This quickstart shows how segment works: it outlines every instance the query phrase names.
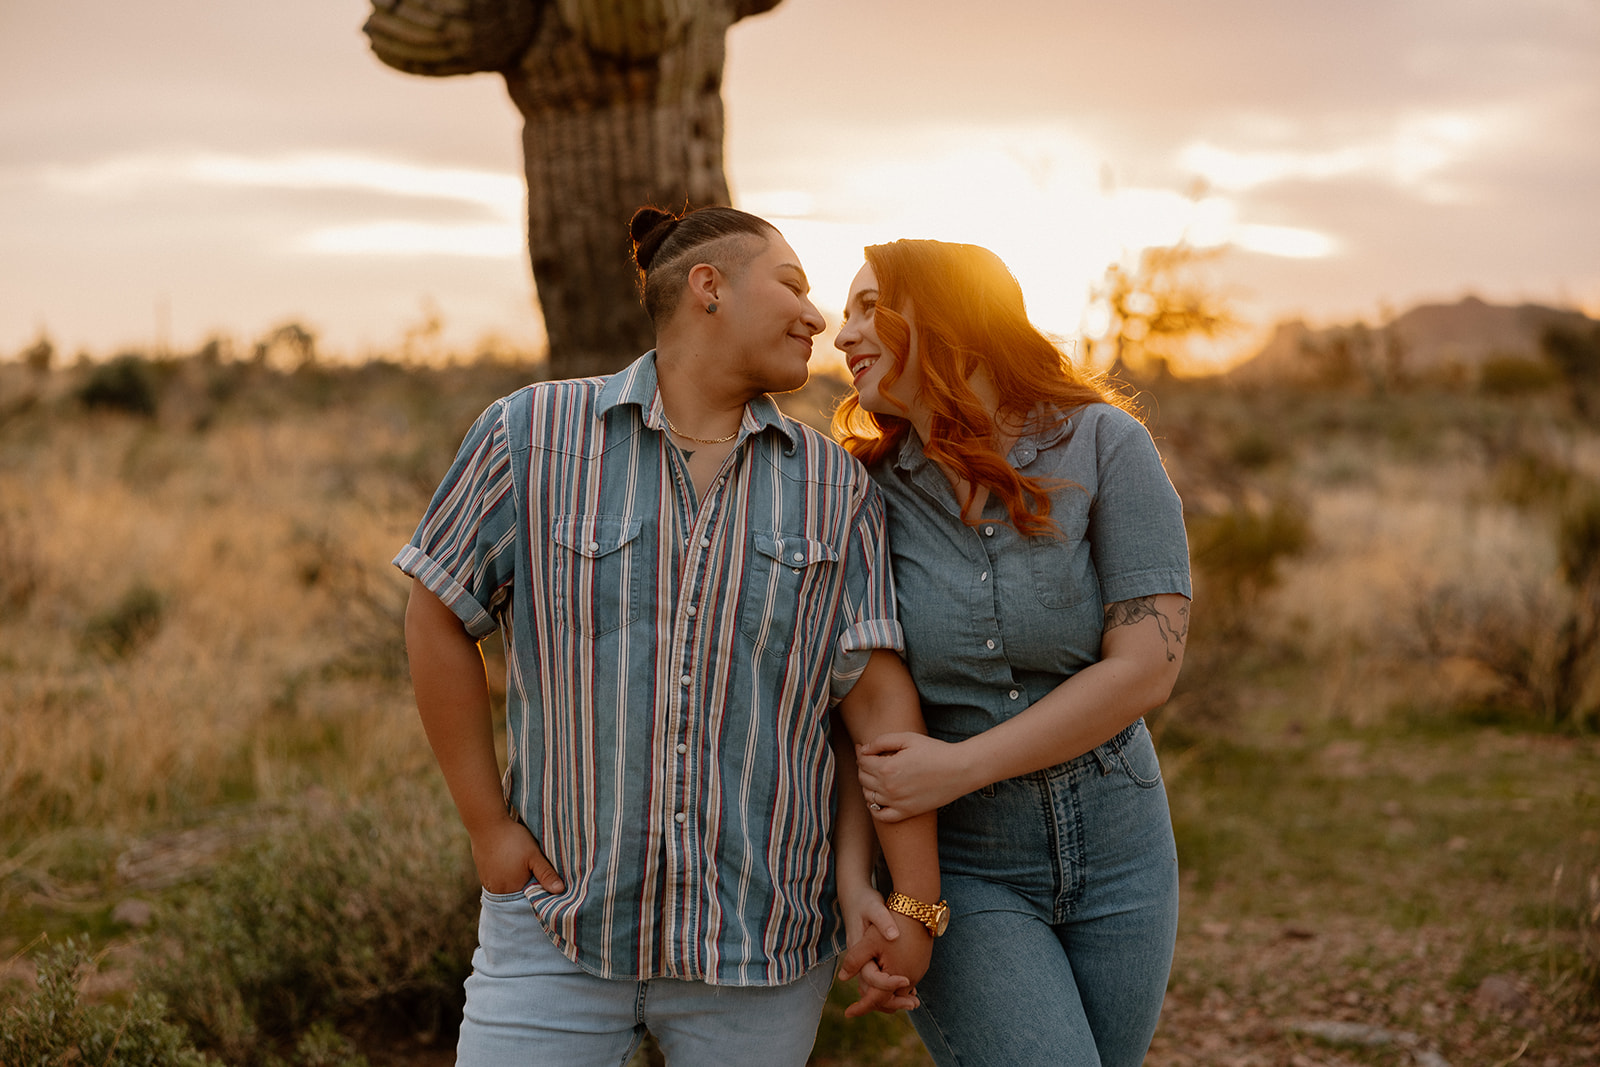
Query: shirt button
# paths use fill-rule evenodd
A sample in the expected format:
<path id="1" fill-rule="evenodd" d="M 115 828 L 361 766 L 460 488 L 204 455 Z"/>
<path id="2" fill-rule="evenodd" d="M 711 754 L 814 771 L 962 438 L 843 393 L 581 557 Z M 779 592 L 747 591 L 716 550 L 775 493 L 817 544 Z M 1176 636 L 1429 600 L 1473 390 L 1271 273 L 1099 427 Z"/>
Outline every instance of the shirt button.
<path id="1" fill-rule="evenodd" d="M 687 688 L 691 683 L 692 679 L 688 674 L 685 674 L 680 677 L 680 683 Z"/>
<path id="2" fill-rule="evenodd" d="M 689 605 L 686 610 L 686 614 L 691 618 L 697 616 L 697 608 L 693 605 Z"/>
<path id="3" fill-rule="evenodd" d="M 682 812 L 677 812 L 674 817 L 675 821 L 680 825 L 685 823 L 687 819 L 686 813 Z"/>
<path id="4" fill-rule="evenodd" d="M 599 543 L 595 541 L 591 541 L 588 545 L 589 552 L 597 552 L 600 547 Z"/>
<path id="5" fill-rule="evenodd" d="M 1010 699 L 1014 700 L 1018 699 L 1019 695 L 1019 691 L 1015 689 L 1011 689 L 1008 695 Z"/>
<path id="6" fill-rule="evenodd" d="M 980 578 L 980 582 L 986 582 L 989 575 L 987 571 L 981 573 Z"/>
<path id="7" fill-rule="evenodd" d="M 707 548 L 711 543 L 709 539 L 703 537 L 699 543 L 701 548 Z"/>
<path id="8" fill-rule="evenodd" d="M 995 641 L 991 639 L 986 641 L 986 647 L 989 649 L 995 649 Z"/>
<path id="9" fill-rule="evenodd" d="M 687 745 L 683 743 L 679 743 L 676 747 L 676 752 L 681 755 L 687 753 Z"/>
<path id="10" fill-rule="evenodd" d="M 805 558 L 803 552 L 795 552 L 792 557 L 795 562 L 802 562 Z"/>
<path id="11" fill-rule="evenodd" d="M 991 525 L 984 527 L 984 532 L 986 536 L 993 536 L 995 528 Z"/>

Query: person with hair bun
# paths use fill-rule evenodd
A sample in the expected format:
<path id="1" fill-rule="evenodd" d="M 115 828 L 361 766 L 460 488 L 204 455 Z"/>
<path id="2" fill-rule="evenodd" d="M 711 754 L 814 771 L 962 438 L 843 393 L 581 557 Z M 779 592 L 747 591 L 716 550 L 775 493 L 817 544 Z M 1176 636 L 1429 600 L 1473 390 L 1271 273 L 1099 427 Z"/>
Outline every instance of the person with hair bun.
<path id="1" fill-rule="evenodd" d="M 824 328 L 797 255 L 770 222 L 727 207 L 678 214 L 642 207 L 629 229 L 657 347 L 611 377 L 535 383 L 495 402 L 474 422 L 397 566 L 413 579 L 405 634 L 419 716 L 465 828 L 482 888 L 479 933 L 457 1050 L 459 1064 L 614 1065 L 626 1063 L 648 1030 L 671 1064 L 805 1064 L 833 976 L 833 956 L 863 979 L 852 1014 L 910 1008 L 944 918 L 932 813 L 875 828 L 856 780 L 852 741 L 923 730 L 917 695 L 902 661 L 880 493 L 860 463 L 829 438 L 783 415 L 769 395 L 805 384 L 814 336 Z M 507 657 L 506 765 L 502 774 L 479 641 L 499 630 Z M 871 884 L 879 846 L 898 890 L 887 902 Z"/>
<path id="2" fill-rule="evenodd" d="M 859 778 L 880 829 L 937 811 L 942 886 L 951 910 L 950 934 L 937 942 L 912 1020 L 936 1062 L 943 1066 L 1060 1064 L 1129 1067 L 1143 1062 L 1158 1021 L 1174 950 L 1178 909 L 1177 855 L 1157 756 L 1142 716 L 1167 701 L 1183 661 L 1191 590 L 1182 507 L 1149 434 L 1121 395 L 1073 363 L 1028 320 L 1019 284 L 995 254 L 975 245 L 904 239 L 870 247 L 848 293 L 846 320 L 834 343 L 845 355 L 855 390 L 835 411 L 834 434 L 865 463 L 884 494 L 906 659 L 921 698 L 927 733 L 885 733 L 858 748 Z"/>

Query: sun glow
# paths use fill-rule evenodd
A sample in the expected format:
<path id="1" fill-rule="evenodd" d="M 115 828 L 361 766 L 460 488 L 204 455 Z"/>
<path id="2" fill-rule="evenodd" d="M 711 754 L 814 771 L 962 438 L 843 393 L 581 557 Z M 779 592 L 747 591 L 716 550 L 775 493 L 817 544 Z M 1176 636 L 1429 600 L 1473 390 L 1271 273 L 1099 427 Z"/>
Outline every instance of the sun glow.
<path id="1" fill-rule="evenodd" d="M 777 186 L 753 189 L 739 197 L 740 205 L 777 223 L 806 264 L 815 300 L 835 324 L 849 282 L 862 263 L 862 246 L 907 236 L 982 244 L 1001 256 L 1021 283 L 1033 322 L 1064 341 L 1098 333 L 1091 294 L 1110 263 L 1132 264 L 1142 249 L 1186 241 L 1201 247 L 1231 246 L 1264 255 L 1311 258 L 1335 254 L 1337 242 L 1316 231 L 1246 221 L 1236 200 L 1224 194 L 1195 197 L 1173 189 L 1118 187 L 1107 175 L 1102 153 L 1062 127 L 959 129 L 940 127 L 888 135 L 875 141 L 871 161 L 855 161 L 823 173 L 794 175 L 805 180 L 806 190 Z M 818 346 L 818 363 L 838 360 L 831 348 Z"/>

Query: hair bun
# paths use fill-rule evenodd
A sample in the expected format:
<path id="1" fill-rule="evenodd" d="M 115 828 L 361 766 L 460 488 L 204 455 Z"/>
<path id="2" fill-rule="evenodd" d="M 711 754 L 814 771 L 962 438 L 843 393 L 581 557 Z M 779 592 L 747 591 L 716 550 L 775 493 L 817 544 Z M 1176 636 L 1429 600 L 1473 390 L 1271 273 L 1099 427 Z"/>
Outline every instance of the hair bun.
<path id="1" fill-rule="evenodd" d="M 656 207 L 646 206 L 638 209 L 631 218 L 629 228 L 635 263 L 641 271 L 648 269 L 658 250 L 680 221 L 680 216 Z"/>

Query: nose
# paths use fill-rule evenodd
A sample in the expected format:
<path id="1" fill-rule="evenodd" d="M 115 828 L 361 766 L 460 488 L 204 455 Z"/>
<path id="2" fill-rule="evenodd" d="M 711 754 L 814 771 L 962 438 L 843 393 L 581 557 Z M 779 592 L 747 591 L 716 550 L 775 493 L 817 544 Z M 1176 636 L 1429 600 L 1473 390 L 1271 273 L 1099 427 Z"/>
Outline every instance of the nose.
<path id="1" fill-rule="evenodd" d="M 842 352 L 848 353 L 850 347 L 859 341 L 859 329 L 847 319 L 841 326 L 834 340 L 834 346 Z"/>
<path id="2" fill-rule="evenodd" d="M 825 319 L 813 302 L 809 298 L 805 300 L 805 307 L 802 314 L 802 320 L 809 330 L 812 336 L 821 333 L 825 328 Z"/>

